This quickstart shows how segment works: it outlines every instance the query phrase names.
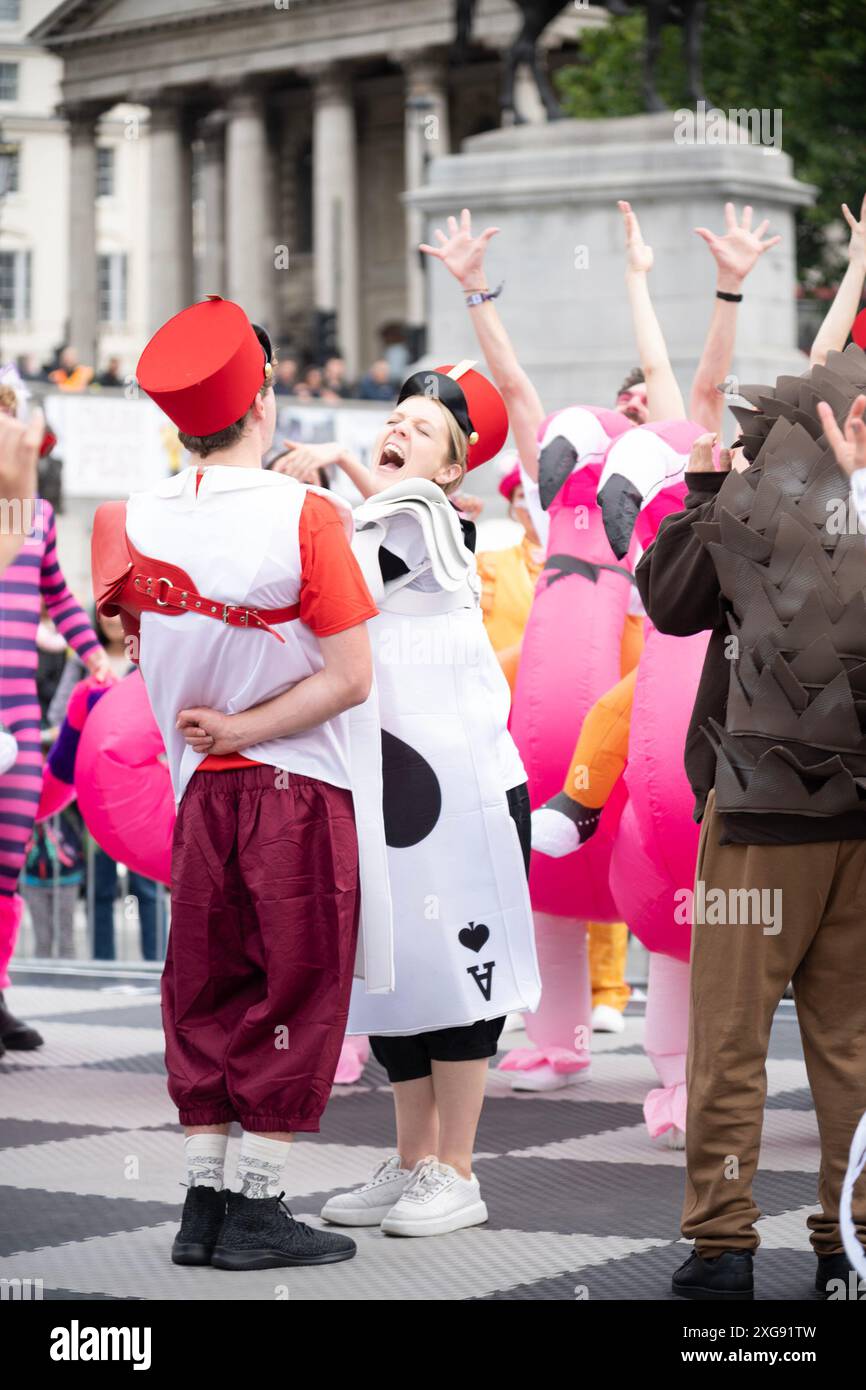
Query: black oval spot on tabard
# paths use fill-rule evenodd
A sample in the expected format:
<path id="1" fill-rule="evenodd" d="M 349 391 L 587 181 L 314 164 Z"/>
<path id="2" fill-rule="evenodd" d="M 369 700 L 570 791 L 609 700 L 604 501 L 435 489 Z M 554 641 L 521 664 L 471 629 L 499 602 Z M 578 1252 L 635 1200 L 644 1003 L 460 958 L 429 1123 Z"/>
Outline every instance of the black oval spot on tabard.
<path id="1" fill-rule="evenodd" d="M 382 729 L 383 813 L 386 843 L 389 847 L 404 848 L 418 843 L 431 833 L 440 816 L 442 802 L 441 789 L 436 774 L 428 762 L 408 744 Z"/>

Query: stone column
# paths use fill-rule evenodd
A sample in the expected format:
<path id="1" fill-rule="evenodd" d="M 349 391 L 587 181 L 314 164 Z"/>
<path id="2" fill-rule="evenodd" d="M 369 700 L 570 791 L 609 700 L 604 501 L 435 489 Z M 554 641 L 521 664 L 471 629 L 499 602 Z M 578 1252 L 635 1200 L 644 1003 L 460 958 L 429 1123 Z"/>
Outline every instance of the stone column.
<path id="1" fill-rule="evenodd" d="M 218 110 L 212 112 L 201 122 L 200 133 L 202 141 L 201 172 L 201 192 L 204 216 L 201 275 L 202 293 L 226 294 L 226 259 L 225 168 L 225 112 Z"/>
<path id="2" fill-rule="evenodd" d="M 274 263 L 274 244 L 270 226 L 270 169 L 262 94 L 252 88 L 238 88 L 232 94 L 229 101 L 225 143 L 226 213 L 226 258 L 228 294 L 242 306 L 253 321 L 266 324 L 272 316 L 269 312 L 268 290 Z"/>
<path id="3" fill-rule="evenodd" d="M 427 166 L 432 159 L 450 153 L 450 136 L 446 76 L 443 64 L 429 58 L 413 56 L 403 62 L 406 75 L 404 172 L 406 191 L 418 190 L 427 180 Z M 425 350 L 424 338 L 427 321 L 427 274 L 423 256 L 417 249 L 420 242 L 427 240 L 424 212 L 415 203 L 406 203 L 406 314 L 411 348 L 416 355 L 422 355 Z"/>
<path id="4" fill-rule="evenodd" d="M 359 246 L 357 160 L 355 114 L 350 83 L 345 75 L 331 67 L 314 73 L 313 160 L 314 299 L 316 310 L 336 313 L 337 341 L 347 364 L 349 377 L 356 377 L 362 365 L 359 360 L 360 344 Z"/>
<path id="5" fill-rule="evenodd" d="M 191 302 L 193 291 L 191 152 L 181 99 L 161 94 L 150 103 L 151 111 L 149 130 L 150 158 L 150 248 L 149 323 L 152 331 Z"/>
<path id="6" fill-rule="evenodd" d="M 82 362 L 97 368 L 98 343 L 97 300 L 96 201 L 96 126 L 100 110 L 90 106 L 67 108 L 70 147 L 69 218 L 69 341 L 77 348 Z"/>

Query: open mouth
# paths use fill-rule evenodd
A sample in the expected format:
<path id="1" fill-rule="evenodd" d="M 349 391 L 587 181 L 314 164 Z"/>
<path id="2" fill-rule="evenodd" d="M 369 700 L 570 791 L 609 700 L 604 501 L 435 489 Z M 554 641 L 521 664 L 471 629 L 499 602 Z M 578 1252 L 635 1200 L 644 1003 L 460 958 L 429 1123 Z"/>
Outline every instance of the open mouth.
<path id="1" fill-rule="evenodd" d="M 395 441 L 389 441 L 383 447 L 379 461 L 379 468 L 391 471 L 400 471 L 406 462 L 406 456 L 403 446 Z"/>

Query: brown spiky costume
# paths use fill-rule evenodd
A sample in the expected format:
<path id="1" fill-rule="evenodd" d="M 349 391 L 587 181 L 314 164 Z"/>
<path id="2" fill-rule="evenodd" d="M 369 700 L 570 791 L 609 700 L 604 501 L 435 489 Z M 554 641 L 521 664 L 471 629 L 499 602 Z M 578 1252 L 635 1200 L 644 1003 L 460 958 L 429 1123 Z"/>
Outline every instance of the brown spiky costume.
<path id="1" fill-rule="evenodd" d="M 729 474 L 719 491 L 713 521 L 694 526 L 713 559 L 722 592 L 730 605 L 731 663 L 725 728 L 710 717 L 702 728 L 716 751 L 716 804 L 720 813 L 784 813 L 821 818 L 866 809 L 866 539 L 858 527 L 847 522 L 850 487 L 823 434 L 816 404 L 826 400 L 841 423 L 857 395 L 866 390 L 866 354 L 853 344 L 802 376 L 780 376 L 774 388 L 744 388 L 741 393 L 756 409 L 734 411 L 743 429 L 741 441 L 752 468 Z"/>

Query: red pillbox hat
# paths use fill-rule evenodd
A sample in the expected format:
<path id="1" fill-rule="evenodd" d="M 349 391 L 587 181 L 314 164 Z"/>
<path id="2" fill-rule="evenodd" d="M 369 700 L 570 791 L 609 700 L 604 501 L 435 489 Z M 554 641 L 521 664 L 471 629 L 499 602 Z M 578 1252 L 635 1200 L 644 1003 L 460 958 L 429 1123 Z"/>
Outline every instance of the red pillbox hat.
<path id="1" fill-rule="evenodd" d="M 183 433 L 201 437 L 211 435 L 233 424 L 246 413 L 265 380 L 266 364 L 264 350 L 248 317 L 239 304 L 210 295 L 205 300 L 182 310 L 157 330 L 141 354 L 136 373 L 139 385 Z"/>
<path id="2" fill-rule="evenodd" d="M 465 360 L 455 365 L 447 364 L 431 370 L 420 369 L 405 381 L 398 395 L 398 404 L 411 396 L 434 396 L 451 411 L 468 440 L 467 472 L 500 453 L 507 439 L 509 424 L 504 401 L 496 386 L 474 368 L 472 361 Z"/>

